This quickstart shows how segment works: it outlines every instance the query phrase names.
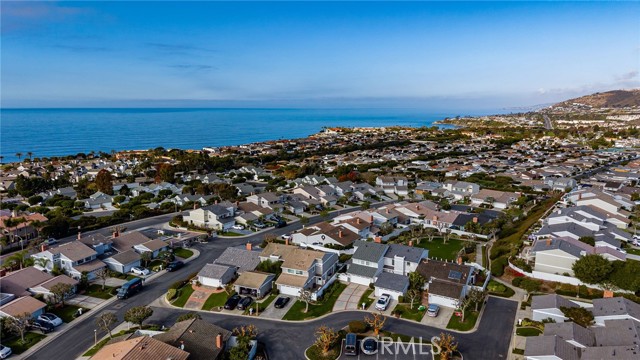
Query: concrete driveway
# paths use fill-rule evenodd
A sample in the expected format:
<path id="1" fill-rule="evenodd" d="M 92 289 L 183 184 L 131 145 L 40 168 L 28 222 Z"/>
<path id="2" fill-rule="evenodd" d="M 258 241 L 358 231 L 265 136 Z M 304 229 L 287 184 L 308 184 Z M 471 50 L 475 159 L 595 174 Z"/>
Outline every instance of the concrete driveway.
<path id="1" fill-rule="evenodd" d="M 360 304 L 359 303 L 360 299 L 364 293 L 368 288 L 367 286 L 356 284 L 354 283 L 350 283 L 339 296 L 334 305 L 333 311 L 348 310 L 358 310 Z"/>
<path id="2" fill-rule="evenodd" d="M 441 306 L 437 317 L 431 317 L 426 314 L 422 317 L 421 323 L 426 325 L 435 327 L 437 328 L 446 329 L 446 328 L 451 317 L 455 309 Z"/>
<path id="3" fill-rule="evenodd" d="M 274 319 L 282 319 L 289 310 L 298 299 L 294 296 L 289 296 L 290 300 L 285 306 L 284 308 L 279 309 L 275 307 L 275 302 L 277 298 L 259 315 L 263 318 Z"/>
<path id="4" fill-rule="evenodd" d="M 107 300 L 84 295 L 77 295 L 69 299 L 66 299 L 65 302 L 67 304 L 78 306 L 83 308 L 92 309 Z"/>

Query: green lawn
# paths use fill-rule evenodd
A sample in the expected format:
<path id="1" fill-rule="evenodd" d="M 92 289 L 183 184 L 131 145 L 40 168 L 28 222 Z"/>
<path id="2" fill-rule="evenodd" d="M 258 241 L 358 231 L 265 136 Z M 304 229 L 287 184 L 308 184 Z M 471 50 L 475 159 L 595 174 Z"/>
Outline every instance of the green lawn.
<path id="1" fill-rule="evenodd" d="M 465 322 L 460 322 L 461 318 L 452 313 L 452 315 L 447 325 L 447 329 L 462 331 L 469 331 L 474 327 L 478 317 L 479 313 L 474 311 L 473 312 L 474 308 L 470 307 L 465 311 Z"/>
<path id="2" fill-rule="evenodd" d="M 516 335 L 528 337 L 529 336 L 539 336 L 543 332 L 536 328 L 522 327 L 521 327 L 516 329 Z"/>
<path id="3" fill-rule="evenodd" d="M 627 249 L 623 249 L 627 251 L 627 253 L 636 255 L 640 255 L 640 249 L 630 248 L 625 248 Z"/>
<path id="4" fill-rule="evenodd" d="M 254 309 L 253 310 L 255 315 L 256 308 L 256 304 L 258 304 L 258 309 L 259 313 L 262 313 L 270 304 L 277 296 L 278 295 L 272 294 L 265 298 L 260 302 L 254 303 L 249 307 Z M 244 312 L 245 316 L 249 314 L 249 309 L 246 309 Z"/>
<path id="5" fill-rule="evenodd" d="M 429 258 L 433 259 L 437 259 L 456 260 L 457 255 L 459 251 L 463 248 L 463 241 L 456 239 L 449 239 L 445 245 L 442 238 L 434 238 L 432 242 L 429 242 L 428 239 L 422 239 L 416 246 L 429 250 Z"/>
<path id="6" fill-rule="evenodd" d="M 24 352 L 47 336 L 39 333 L 30 332 L 26 332 L 24 337 L 25 339 L 25 343 L 22 343 L 20 336 L 15 337 L 10 340 L 3 339 L 2 341 L 3 345 L 7 346 L 11 348 L 13 354 L 20 354 Z"/>
<path id="7" fill-rule="evenodd" d="M 515 293 L 515 291 L 511 288 L 505 285 L 494 280 L 490 280 L 487 289 L 490 294 L 502 297 L 508 298 L 512 297 Z"/>
<path id="8" fill-rule="evenodd" d="M 400 312 L 400 317 L 404 319 L 414 320 L 419 322 L 422 318 L 425 312 L 417 310 L 419 304 L 416 303 L 412 309 L 409 304 L 399 304 L 394 308 L 394 313 Z"/>
<path id="9" fill-rule="evenodd" d="M 366 290 L 361 297 L 359 303 L 358 302 L 358 307 L 361 308 L 362 304 L 362 303 L 366 303 L 365 308 L 368 308 L 374 301 L 374 299 L 370 298 L 370 296 L 373 292 L 374 290 L 369 288 L 369 289 Z"/>
<path id="10" fill-rule="evenodd" d="M 59 308 L 55 308 L 50 311 L 49 312 L 54 314 L 61 318 L 65 323 L 69 323 L 75 319 L 75 315 L 77 311 L 80 307 L 68 304 L 63 307 Z M 90 310 L 89 309 L 83 308 L 83 314 Z"/>
<path id="11" fill-rule="evenodd" d="M 235 233 L 237 232 L 228 231 L 226 232 L 222 232 L 218 234 L 221 236 L 227 236 L 231 237 L 236 236 L 241 236 L 244 234 Z"/>
<path id="12" fill-rule="evenodd" d="M 290 309 L 285 315 L 283 319 L 286 320 L 301 320 L 313 318 L 326 314 L 332 311 L 334 305 L 338 297 L 346 287 L 347 285 L 337 282 L 330 287 L 329 291 L 325 292 L 323 300 L 314 304 L 309 304 L 309 310 L 306 314 L 304 312 L 306 304 L 302 301 L 296 301 Z"/>
<path id="13" fill-rule="evenodd" d="M 192 288 L 191 283 L 187 283 L 186 285 L 179 289 L 179 293 L 178 297 L 174 300 L 172 304 L 175 306 L 180 307 L 184 307 L 189 298 L 194 291 L 193 286 Z"/>
<path id="14" fill-rule="evenodd" d="M 179 248 L 174 250 L 174 255 L 183 259 L 187 259 L 193 256 L 193 251 L 186 249 L 183 248 Z"/>
<path id="15" fill-rule="evenodd" d="M 223 291 L 224 292 L 214 293 L 212 294 L 208 297 L 203 306 L 202 309 L 208 311 L 216 307 L 223 307 L 226 302 L 229 296 L 227 293 Z"/>
<path id="16" fill-rule="evenodd" d="M 114 289 L 113 287 L 105 286 L 103 291 L 101 284 L 91 284 L 85 291 L 84 295 L 85 295 L 102 299 L 109 299 L 113 296 L 112 292 Z"/>

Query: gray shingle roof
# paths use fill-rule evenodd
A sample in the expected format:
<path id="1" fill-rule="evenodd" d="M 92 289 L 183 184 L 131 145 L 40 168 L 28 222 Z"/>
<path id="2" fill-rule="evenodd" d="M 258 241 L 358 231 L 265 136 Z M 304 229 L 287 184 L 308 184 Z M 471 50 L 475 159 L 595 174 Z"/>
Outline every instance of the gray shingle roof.
<path id="1" fill-rule="evenodd" d="M 404 257 L 405 261 L 407 261 L 415 263 L 419 263 L 422 259 L 422 255 L 425 249 L 413 247 L 408 246 L 399 244 L 390 244 L 388 250 L 384 256 L 388 258 L 392 258 L 395 256 Z"/>
<path id="2" fill-rule="evenodd" d="M 385 254 L 388 250 L 390 246 L 372 242 L 360 241 L 355 241 L 353 246 L 357 248 L 352 258 L 377 263 Z"/>
<path id="3" fill-rule="evenodd" d="M 355 264 L 350 264 L 347 273 L 354 275 L 365 277 L 372 278 L 376 275 L 377 271 L 378 271 L 377 268 L 371 267 Z"/>
<path id="4" fill-rule="evenodd" d="M 561 238 L 551 239 L 552 240 L 541 239 L 537 240 L 534 245 L 532 250 L 535 254 L 535 252 L 552 250 L 561 250 L 576 257 L 580 258 L 582 252 L 586 252 L 585 247 L 578 246 L 570 241 L 565 241 Z"/>
<path id="5" fill-rule="evenodd" d="M 558 336 L 538 336 L 536 337 L 528 337 L 526 342 L 525 357 L 544 356 L 556 356 L 564 360 L 580 360 L 580 352 L 579 348 L 570 344 L 563 340 Z"/>
<path id="6" fill-rule="evenodd" d="M 635 345 L 640 344 L 640 323 L 630 319 L 621 319 L 617 320 L 605 320 L 605 327 L 594 327 L 593 330 L 595 337 L 596 346 L 617 346 L 633 344 Z"/>
<path id="7" fill-rule="evenodd" d="M 544 336 L 551 336 L 556 335 L 562 338 L 563 340 L 568 341 L 572 340 L 585 346 L 595 346 L 595 336 L 592 330 L 583 327 L 573 322 L 565 322 L 563 323 L 551 323 L 545 324 L 544 331 Z"/>
<path id="8" fill-rule="evenodd" d="M 578 307 L 578 305 L 570 301 L 559 295 L 555 294 L 544 295 L 534 296 L 532 300 L 531 310 L 544 309 L 556 308 L 565 307 Z"/>
<path id="9" fill-rule="evenodd" d="M 637 319 L 640 319 L 640 305 L 622 297 L 617 297 L 613 298 L 609 298 L 593 299 L 593 307 L 592 311 L 594 316 L 623 315 L 629 315 Z"/>
<path id="10" fill-rule="evenodd" d="M 409 280 L 407 276 L 400 275 L 386 272 L 382 272 L 378 277 L 374 285 L 379 288 L 391 290 L 400 292 L 404 293 L 407 289 L 409 285 Z"/>
<path id="11" fill-rule="evenodd" d="M 239 273 L 246 271 L 250 271 L 256 268 L 260 262 L 259 254 L 258 252 L 235 248 L 228 248 L 213 262 L 216 264 L 226 265 L 229 266 L 233 266 L 237 268 Z"/>
<path id="12" fill-rule="evenodd" d="M 618 359 L 621 360 L 636 359 L 640 358 L 640 345 L 628 345 L 626 346 L 615 346 L 593 347 L 582 349 L 582 353 L 581 360 L 603 360 L 601 359 L 614 360 Z"/>
<path id="13" fill-rule="evenodd" d="M 199 271 L 198 276 L 214 279 L 220 279 L 226 274 L 230 272 L 234 272 L 234 268 L 230 266 L 221 265 L 215 264 L 207 264 Z"/>

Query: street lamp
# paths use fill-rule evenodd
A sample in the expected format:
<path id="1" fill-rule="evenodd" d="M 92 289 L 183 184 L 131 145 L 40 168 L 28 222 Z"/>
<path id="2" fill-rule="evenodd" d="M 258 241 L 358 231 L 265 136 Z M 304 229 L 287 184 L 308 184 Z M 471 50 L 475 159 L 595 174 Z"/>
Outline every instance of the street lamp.
<path id="1" fill-rule="evenodd" d="M 97 344 L 97 329 L 94 329 L 94 346 L 98 345 Z"/>

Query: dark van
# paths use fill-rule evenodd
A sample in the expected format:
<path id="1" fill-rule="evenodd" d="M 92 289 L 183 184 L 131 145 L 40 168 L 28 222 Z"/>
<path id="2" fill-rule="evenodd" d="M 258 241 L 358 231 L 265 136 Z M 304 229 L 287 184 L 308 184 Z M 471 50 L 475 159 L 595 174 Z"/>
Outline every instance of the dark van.
<path id="1" fill-rule="evenodd" d="M 118 299 L 125 299 L 133 295 L 142 290 L 143 283 L 141 278 L 137 278 L 129 281 L 121 286 L 118 290 L 117 295 Z"/>
<path id="2" fill-rule="evenodd" d="M 358 356 L 357 338 L 355 333 L 349 333 L 346 335 L 344 353 L 348 356 Z"/>

